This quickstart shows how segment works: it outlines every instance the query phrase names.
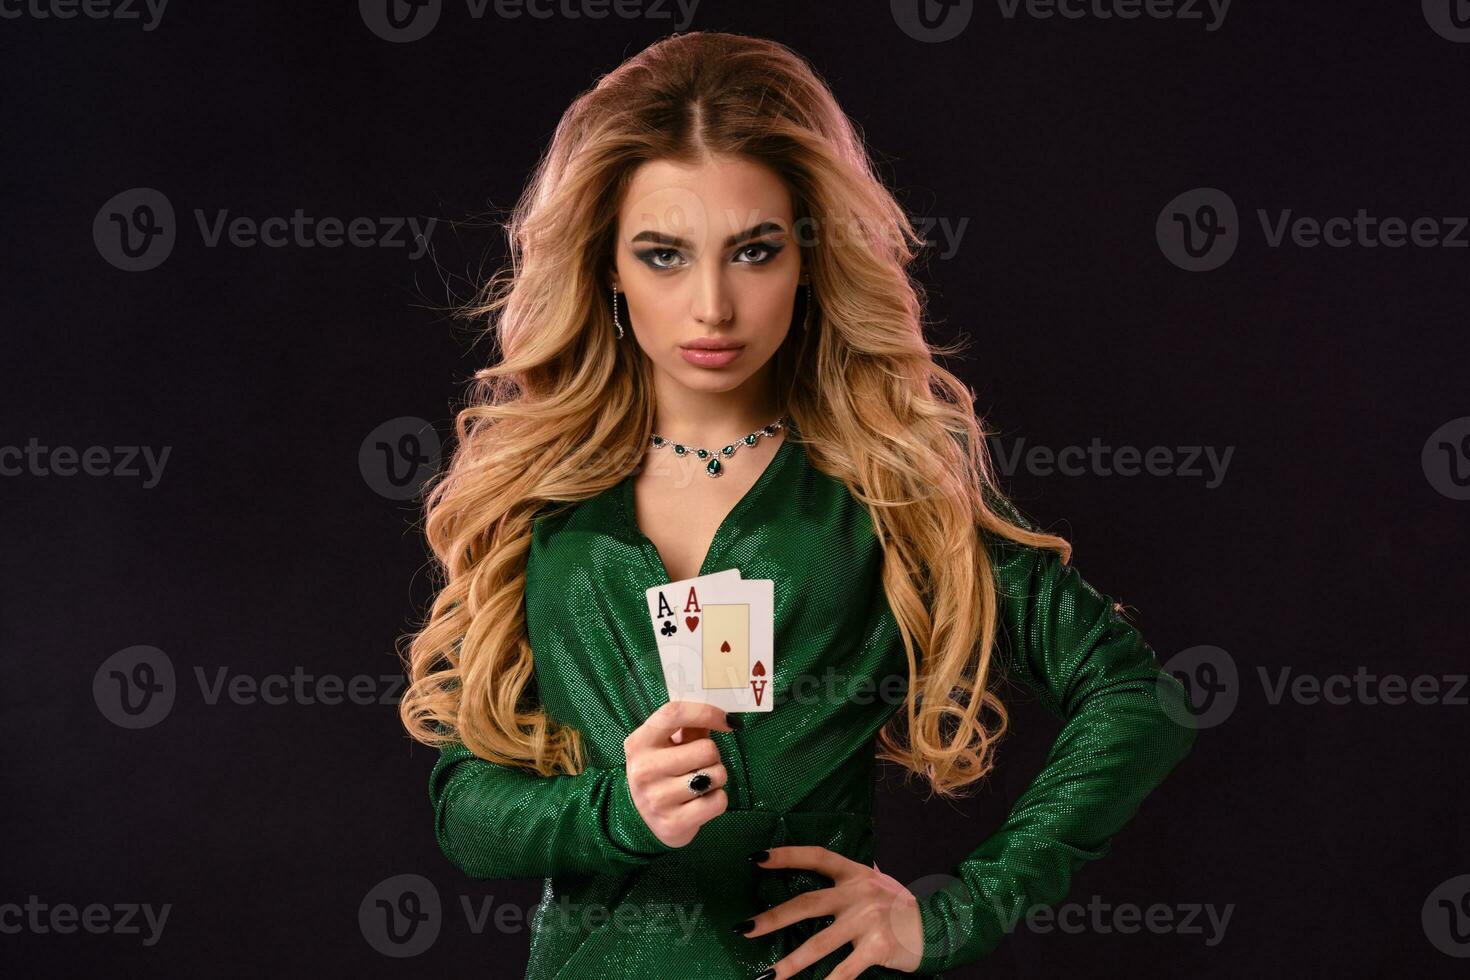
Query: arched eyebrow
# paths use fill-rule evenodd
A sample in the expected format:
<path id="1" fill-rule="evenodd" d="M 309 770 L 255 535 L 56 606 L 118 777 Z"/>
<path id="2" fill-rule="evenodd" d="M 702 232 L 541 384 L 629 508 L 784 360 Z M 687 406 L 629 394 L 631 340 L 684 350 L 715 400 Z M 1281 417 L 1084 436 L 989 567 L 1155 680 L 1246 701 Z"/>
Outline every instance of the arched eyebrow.
<path id="1" fill-rule="evenodd" d="M 731 248 L 743 243 L 766 235 L 785 231 L 784 225 L 777 221 L 765 221 L 725 238 L 724 248 Z M 692 243 L 683 238 L 652 230 L 647 230 L 639 233 L 631 239 L 631 243 L 649 242 L 673 248 L 692 248 Z"/>

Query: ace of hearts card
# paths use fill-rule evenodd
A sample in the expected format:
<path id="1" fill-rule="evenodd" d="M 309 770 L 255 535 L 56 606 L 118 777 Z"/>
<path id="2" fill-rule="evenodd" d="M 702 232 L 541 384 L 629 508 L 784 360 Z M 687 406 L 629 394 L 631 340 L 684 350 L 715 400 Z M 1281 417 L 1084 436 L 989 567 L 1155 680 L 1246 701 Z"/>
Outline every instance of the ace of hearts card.
<path id="1" fill-rule="evenodd" d="M 732 712 L 764 712 L 772 710 L 771 682 L 773 678 L 773 579 L 743 580 L 737 568 L 669 583 L 646 590 L 649 613 L 670 700 L 688 700 L 711 704 Z"/>

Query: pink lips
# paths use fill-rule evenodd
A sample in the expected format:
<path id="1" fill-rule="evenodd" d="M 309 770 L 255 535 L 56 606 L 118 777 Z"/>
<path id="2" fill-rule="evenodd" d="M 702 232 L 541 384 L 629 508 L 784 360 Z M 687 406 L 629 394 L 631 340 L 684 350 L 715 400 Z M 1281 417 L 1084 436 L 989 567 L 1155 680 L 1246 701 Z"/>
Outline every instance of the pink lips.
<path id="1" fill-rule="evenodd" d="M 682 356 L 687 362 L 696 366 L 707 368 L 718 368 L 726 366 L 735 360 L 743 350 L 743 346 L 723 347 L 716 348 L 712 347 L 682 346 L 680 350 Z"/>

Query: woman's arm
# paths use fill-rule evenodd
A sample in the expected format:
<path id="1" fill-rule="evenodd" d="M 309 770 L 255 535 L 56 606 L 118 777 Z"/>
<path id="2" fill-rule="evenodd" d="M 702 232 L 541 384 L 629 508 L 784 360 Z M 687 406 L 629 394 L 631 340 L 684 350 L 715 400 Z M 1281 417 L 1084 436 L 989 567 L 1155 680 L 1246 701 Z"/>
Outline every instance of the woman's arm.
<path id="1" fill-rule="evenodd" d="M 917 973 L 934 973 L 982 958 L 1037 904 L 1052 905 L 1065 897 L 1076 868 L 1107 853 L 1110 839 L 1130 820 L 1143 800 L 1190 751 L 1195 735 L 1186 692 L 1177 679 L 1162 671 L 1155 654 L 1135 628 L 1055 552 L 1002 541 L 993 546 L 1002 615 L 996 652 L 1008 675 L 1022 682 L 1064 723 L 1043 768 L 1016 803 L 1002 828 L 974 849 L 952 872 L 960 881 L 919 900 L 925 951 Z M 1004 501 L 1000 507 L 1016 524 L 1035 529 Z"/>
<path id="2" fill-rule="evenodd" d="M 444 854 L 471 878 L 541 878 L 562 872 L 617 873 L 643 864 L 672 849 L 653 835 L 632 802 L 624 768 L 587 768 L 577 775 L 542 776 L 522 768 L 493 763 L 476 756 L 460 742 L 443 747 L 430 777 L 430 798 L 435 810 L 435 835 Z"/>

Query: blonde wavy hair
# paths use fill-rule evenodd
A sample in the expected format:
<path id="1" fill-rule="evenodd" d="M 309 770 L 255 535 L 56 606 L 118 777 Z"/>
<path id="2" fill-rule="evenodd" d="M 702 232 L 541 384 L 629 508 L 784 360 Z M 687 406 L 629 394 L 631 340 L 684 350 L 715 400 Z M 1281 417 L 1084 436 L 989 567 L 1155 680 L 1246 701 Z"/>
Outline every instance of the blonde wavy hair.
<path id="1" fill-rule="evenodd" d="M 908 271 L 924 242 L 876 173 L 858 132 L 814 70 L 797 53 L 773 41 L 729 33 L 693 32 L 665 37 L 601 78 L 570 105 L 507 223 L 510 259 L 458 312 L 486 323 L 499 348 L 498 362 L 475 373 L 475 390 L 456 417 L 453 459 L 426 488 L 425 532 L 444 583 L 405 657 L 409 681 L 399 712 L 411 737 L 432 747 L 460 741 L 479 757 L 548 774 L 579 772 L 585 764 L 580 732 L 551 720 L 538 703 L 522 602 L 533 519 L 544 506 L 585 500 L 616 485 L 642 459 L 655 419 L 650 364 L 634 342 L 617 343 L 605 283 L 622 195 L 635 169 L 650 160 L 692 163 L 711 155 L 740 156 L 769 166 L 793 195 L 804 260 L 816 298 L 809 329 L 790 331 L 772 366 L 812 465 L 843 482 L 869 512 L 884 553 L 883 584 L 907 654 L 907 701 L 878 735 L 879 756 L 926 778 L 935 793 L 952 796 L 990 771 L 994 747 L 1009 723 L 1004 705 L 990 688 L 998 606 L 990 557 L 978 531 L 1071 556 L 1067 541 L 1004 518 L 1008 504 L 993 480 L 985 427 L 974 412 L 974 393 L 935 359 L 956 349 L 926 344 L 922 328 L 923 295 Z"/>

